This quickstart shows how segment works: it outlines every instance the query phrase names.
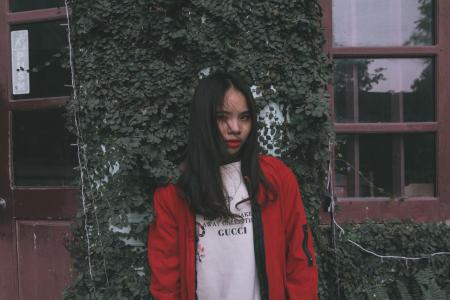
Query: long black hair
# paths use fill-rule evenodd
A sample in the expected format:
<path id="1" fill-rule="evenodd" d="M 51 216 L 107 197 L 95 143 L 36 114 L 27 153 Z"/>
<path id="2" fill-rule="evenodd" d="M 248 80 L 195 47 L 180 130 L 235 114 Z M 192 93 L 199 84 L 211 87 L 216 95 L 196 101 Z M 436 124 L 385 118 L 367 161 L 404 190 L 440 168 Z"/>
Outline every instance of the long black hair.
<path id="1" fill-rule="evenodd" d="M 245 96 L 251 120 L 251 130 L 245 142 L 239 151 L 238 157 L 241 161 L 241 172 L 250 197 L 246 200 L 251 201 L 253 205 L 257 205 L 257 199 L 260 183 L 263 187 L 266 200 L 271 190 L 271 186 L 260 169 L 257 124 L 257 115 L 255 102 L 249 87 L 243 80 L 234 74 L 218 72 L 200 80 L 194 94 L 190 109 L 190 115 L 189 134 L 186 155 L 182 170 L 182 175 L 178 184 L 183 196 L 194 213 L 199 214 L 209 219 L 234 217 L 229 208 L 225 197 L 220 170 L 220 166 L 224 164 L 229 157 L 225 143 L 222 138 L 217 123 L 217 111 L 223 108 L 225 93 L 231 88 L 238 90 Z"/>

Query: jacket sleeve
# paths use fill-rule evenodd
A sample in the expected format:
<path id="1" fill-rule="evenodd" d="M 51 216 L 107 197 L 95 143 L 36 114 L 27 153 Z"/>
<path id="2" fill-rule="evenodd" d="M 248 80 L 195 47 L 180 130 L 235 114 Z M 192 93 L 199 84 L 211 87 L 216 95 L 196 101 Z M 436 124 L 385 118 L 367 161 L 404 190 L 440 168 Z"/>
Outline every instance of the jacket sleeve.
<path id="1" fill-rule="evenodd" d="M 176 219 L 168 204 L 170 199 L 166 199 L 171 195 L 163 189 L 156 189 L 153 200 L 154 206 L 154 218 L 149 227 L 148 236 L 148 260 L 151 272 L 150 281 L 150 292 L 155 300 L 171 300 L 180 299 L 180 266 L 179 250 L 178 231 Z"/>
<path id="2" fill-rule="evenodd" d="M 318 299 L 318 272 L 315 257 L 311 232 L 307 222 L 297 180 L 295 176 L 290 169 L 285 166 L 285 176 L 282 187 L 283 194 L 281 195 L 284 205 L 286 244 L 286 287 L 289 300 L 297 299 L 308 300 L 314 300 Z"/>

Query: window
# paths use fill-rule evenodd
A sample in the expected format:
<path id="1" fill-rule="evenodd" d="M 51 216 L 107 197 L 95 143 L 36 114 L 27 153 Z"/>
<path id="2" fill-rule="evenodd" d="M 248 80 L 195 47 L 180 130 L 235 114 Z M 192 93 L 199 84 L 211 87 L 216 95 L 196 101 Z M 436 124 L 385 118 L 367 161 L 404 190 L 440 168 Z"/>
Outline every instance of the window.
<path id="1" fill-rule="evenodd" d="M 435 33 L 434 26 L 434 0 L 428 0 L 332 0 L 333 47 L 365 47 L 423 45 L 433 45 Z"/>
<path id="2" fill-rule="evenodd" d="M 450 172 L 446 166 L 450 165 L 450 112 L 448 82 L 450 78 L 450 29 L 450 3 L 445 0 L 323 0 L 326 50 L 334 60 L 334 77 L 329 89 L 331 96 L 330 106 L 337 138 L 334 154 L 334 188 L 341 208 L 338 212 L 339 219 L 360 221 L 366 218 L 379 219 L 393 219 L 412 218 L 425 221 L 450 219 Z"/>
<path id="3" fill-rule="evenodd" d="M 62 25 L 66 20 L 51 20 L 51 21 L 16 24 L 10 26 L 12 46 L 12 58 L 13 62 L 12 71 L 12 81 L 13 85 L 12 94 L 12 99 L 17 100 L 25 99 L 44 98 L 63 96 L 69 96 L 71 91 L 69 85 L 70 79 L 67 61 L 68 60 L 67 37 L 66 26 Z M 25 60 L 27 66 L 22 65 Z"/>
<path id="4" fill-rule="evenodd" d="M 12 12 L 30 11 L 35 10 L 41 9 L 59 7 L 57 8 L 64 7 L 65 7 L 64 2 L 63 0 L 41 0 L 37 1 L 19 0 L 9 0 L 10 10 Z"/>

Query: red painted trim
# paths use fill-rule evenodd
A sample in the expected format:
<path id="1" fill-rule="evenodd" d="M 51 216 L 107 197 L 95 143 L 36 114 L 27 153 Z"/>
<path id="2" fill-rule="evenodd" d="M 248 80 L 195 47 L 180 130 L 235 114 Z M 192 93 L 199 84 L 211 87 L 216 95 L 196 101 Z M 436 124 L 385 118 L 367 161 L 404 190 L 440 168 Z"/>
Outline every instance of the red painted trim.
<path id="1" fill-rule="evenodd" d="M 75 200 L 79 191 L 78 187 L 57 187 L 53 188 L 49 187 L 43 187 L 39 188 L 20 188 L 13 190 L 13 192 L 15 203 L 15 217 L 22 220 L 29 219 L 29 220 L 38 219 L 48 219 L 69 220 L 74 217 L 78 208 Z"/>
<path id="2" fill-rule="evenodd" d="M 339 134 L 346 133 L 356 133 L 354 134 L 363 133 L 397 133 L 420 132 L 436 132 L 440 127 L 438 123 L 434 122 L 420 122 L 416 123 L 334 123 L 335 132 Z"/>
<path id="3" fill-rule="evenodd" d="M 407 197 L 409 198 L 401 197 L 396 197 L 392 198 L 386 197 L 339 197 L 338 200 L 340 203 L 361 202 L 367 203 L 374 202 L 388 202 L 395 201 L 402 202 L 406 201 L 410 202 L 419 201 L 436 201 L 440 200 L 436 197 Z"/>
<path id="4" fill-rule="evenodd" d="M 434 56 L 438 55 L 440 50 L 438 46 L 428 46 L 424 47 L 352 47 L 332 48 L 331 53 L 334 58 L 348 57 L 349 58 L 369 57 L 380 58 L 399 58 L 422 57 L 427 57 Z"/>
<path id="5" fill-rule="evenodd" d="M 348 201 L 340 200 L 336 207 L 336 219 L 338 223 L 346 223 L 350 222 L 361 223 L 368 219 L 380 222 L 399 220 L 414 220 L 420 222 L 433 222 L 449 220 L 450 210 L 450 206 L 443 201 L 435 200 L 408 200 L 404 201 L 386 200 L 363 200 Z M 322 224 L 326 224 L 330 222 L 330 217 L 328 212 L 320 211 L 320 219 Z"/>
<path id="6" fill-rule="evenodd" d="M 70 99 L 70 96 L 61 96 L 63 97 L 41 98 L 36 98 L 24 100 L 15 100 L 9 102 L 9 106 L 10 110 L 14 111 L 23 110 L 31 110 L 40 109 L 55 108 L 64 107 Z"/>
<path id="7" fill-rule="evenodd" d="M 413 219 L 417 221 L 427 222 L 447 220 L 450 213 L 450 207 L 442 201 L 426 199 L 428 200 L 418 200 L 392 201 L 375 200 L 369 201 L 365 200 L 361 201 L 339 201 L 338 204 L 336 217 L 339 222 L 347 222 L 352 221 L 357 222 L 361 222 L 367 219 L 378 220 L 376 221 L 387 220 L 394 220 Z"/>
<path id="8" fill-rule="evenodd" d="M 441 44 L 442 46 L 442 42 L 441 35 L 444 31 L 440 27 L 441 26 L 445 26 L 448 24 L 447 22 L 441 23 L 443 21 L 447 18 L 448 14 L 442 14 L 440 13 L 440 9 L 445 7 L 444 3 L 439 2 L 443 0 L 433 0 L 435 3 L 435 11 L 434 15 L 435 19 L 435 25 L 434 23 L 435 29 L 435 44 L 437 45 Z"/>
<path id="9" fill-rule="evenodd" d="M 64 19 L 66 18 L 66 9 L 64 6 L 59 8 L 53 8 L 29 11 L 10 13 L 7 14 L 7 21 L 10 25 L 14 24 L 18 24 L 34 22 L 49 21 L 51 20 Z"/>
<path id="10" fill-rule="evenodd" d="M 437 38 L 442 51 L 438 58 L 436 70 L 437 74 L 437 85 L 438 89 L 437 98 L 437 119 L 440 125 L 437 140 L 437 190 L 439 198 L 448 205 L 450 205 L 450 112 L 450 92 L 449 88 L 450 76 L 450 49 L 448 46 L 450 43 L 450 1 L 446 0 L 437 0 L 438 5 L 436 13 L 438 24 Z M 446 219 L 450 219 L 450 213 L 448 213 Z"/>
<path id="11" fill-rule="evenodd" d="M 354 159 L 353 164 L 354 166 L 352 178 L 350 178 L 349 183 L 352 179 L 353 183 L 352 189 L 353 195 L 359 195 L 360 193 L 360 177 L 359 173 L 360 169 L 360 140 L 358 136 L 354 136 L 353 141 L 352 149 L 350 152 L 353 157 L 352 158 Z"/>
<path id="12" fill-rule="evenodd" d="M 325 43 L 323 48 L 326 53 L 329 54 L 332 48 L 332 15 L 331 4 L 331 0 L 320 0 L 320 2 L 322 10 L 322 20 L 321 18 L 322 25 L 324 32 Z"/>
<path id="13" fill-rule="evenodd" d="M 10 65 L 7 53 L 9 53 L 9 29 L 6 18 L 6 13 L 9 1 L 0 1 L 0 100 L 0 197 L 6 200 L 6 209 L 0 209 L 0 260 L 1 264 L 0 271 L 0 299 L 5 299 L 18 300 L 18 292 L 17 257 L 13 216 L 14 218 L 14 200 L 10 188 L 10 176 L 9 172 L 10 168 L 9 136 L 11 125 L 8 107 L 8 69 L 10 69 Z"/>
<path id="14" fill-rule="evenodd" d="M 0 122 L 0 197 L 10 199 L 9 190 L 9 174 L 8 170 L 9 160 L 8 132 L 10 127 L 8 107 L 8 73 L 4 71 L 10 69 L 10 65 L 7 54 L 9 43 L 3 43 L 3 40 L 8 40 L 9 32 L 4 12 L 7 9 L 8 1 L 0 1 L 0 39 L 1 41 L 0 46 Z"/>

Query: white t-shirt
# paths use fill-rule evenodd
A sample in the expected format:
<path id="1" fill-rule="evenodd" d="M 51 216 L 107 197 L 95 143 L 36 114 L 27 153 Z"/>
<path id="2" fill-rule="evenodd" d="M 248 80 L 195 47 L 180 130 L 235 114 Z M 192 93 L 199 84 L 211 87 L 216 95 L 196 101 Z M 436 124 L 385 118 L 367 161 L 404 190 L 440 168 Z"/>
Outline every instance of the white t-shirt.
<path id="1" fill-rule="evenodd" d="M 219 220 L 206 220 L 200 215 L 196 215 L 196 229 L 198 238 L 196 262 L 197 278 L 197 295 L 199 300 L 260 300 L 260 293 L 255 261 L 253 240 L 252 214 L 250 201 L 246 201 L 236 206 L 238 202 L 248 197 L 248 193 L 241 174 L 240 161 L 221 166 L 221 172 L 223 184 L 226 191 L 225 195 L 229 197 L 229 206 L 232 213 L 240 215 L 243 219 Z"/>

